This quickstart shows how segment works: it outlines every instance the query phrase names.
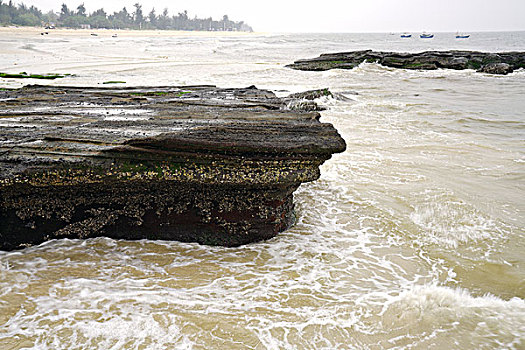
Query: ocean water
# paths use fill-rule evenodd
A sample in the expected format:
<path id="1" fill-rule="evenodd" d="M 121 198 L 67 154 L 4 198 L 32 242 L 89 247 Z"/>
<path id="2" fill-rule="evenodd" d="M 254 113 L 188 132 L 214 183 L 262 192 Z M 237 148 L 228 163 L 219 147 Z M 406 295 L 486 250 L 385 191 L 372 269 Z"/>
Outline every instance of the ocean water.
<path id="1" fill-rule="evenodd" d="M 51 32 L 48 36 L 17 31 L 0 34 L 0 71 L 44 73 L 54 72 L 73 73 L 72 77 L 45 83 L 61 85 L 97 85 L 109 80 L 123 80 L 128 85 L 162 85 L 213 84 L 225 87 L 258 86 L 282 95 L 303 90 L 326 87 L 349 98 L 345 101 L 328 98 L 318 101 L 327 108 L 320 120 L 334 124 L 348 144 L 347 152 L 335 155 L 322 166 L 320 180 L 302 185 L 295 194 L 297 225 L 271 240 L 234 249 L 164 241 L 60 240 L 13 252 L 0 252 L 0 349 L 512 349 L 525 349 L 525 70 L 505 76 L 487 75 L 468 70 L 405 71 L 366 63 L 351 71 L 302 72 L 284 68 L 285 64 L 324 53 L 365 49 L 404 51 L 459 49 L 490 51 L 525 51 L 525 33 L 473 33 L 470 39 L 457 41 L 452 33 L 436 33 L 434 40 L 404 39 L 388 34 L 299 34 L 205 35 L 130 34 L 111 39 L 112 31 L 92 37 L 84 33 Z M 0 80 L 0 87 L 21 86 L 18 80 Z"/>

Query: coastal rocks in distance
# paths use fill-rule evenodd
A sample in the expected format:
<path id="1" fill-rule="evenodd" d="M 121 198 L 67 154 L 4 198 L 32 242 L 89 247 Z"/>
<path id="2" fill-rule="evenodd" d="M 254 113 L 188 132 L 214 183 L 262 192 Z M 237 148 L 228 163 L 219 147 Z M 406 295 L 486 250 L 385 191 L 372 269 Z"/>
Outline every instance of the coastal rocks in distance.
<path id="1" fill-rule="evenodd" d="M 323 71 L 333 69 L 352 69 L 364 62 L 377 63 L 389 67 L 408 69 L 429 70 L 444 68 L 460 70 L 465 69 L 472 69 L 482 72 L 493 74 L 507 74 L 519 68 L 525 68 L 525 52 L 512 52 L 490 53 L 471 51 L 429 51 L 417 53 L 407 53 L 385 52 L 367 50 L 350 52 L 323 54 L 316 58 L 299 60 L 287 66 L 294 69 L 309 71 Z"/>
<path id="2" fill-rule="evenodd" d="M 103 236 L 118 239 L 163 239 L 214 245 L 235 246 L 267 239 L 286 229 L 294 222 L 293 193 L 301 183 L 316 180 L 320 175 L 319 166 L 333 154 L 346 150 L 345 142 L 331 124 L 319 122 L 319 112 L 288 108 L 294 97 L 278 98 L 273 92 L 252 87 L 241 89 L 223 89 L 212 86 L 155 87 L 62 87 L 33 85 L 14 90 L 0 90 L 0 250 L 11 250 L 59 238 L 85 238 Z"/>

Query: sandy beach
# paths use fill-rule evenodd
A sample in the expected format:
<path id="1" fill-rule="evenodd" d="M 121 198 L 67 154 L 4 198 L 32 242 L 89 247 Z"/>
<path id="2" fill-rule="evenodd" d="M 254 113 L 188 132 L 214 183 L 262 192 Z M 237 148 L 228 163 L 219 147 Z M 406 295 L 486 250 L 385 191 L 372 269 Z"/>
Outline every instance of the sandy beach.
<path id="1" fill-rule="evenodd" d="M 44 81 L 35 79 L 0 79 L 0 87 L 9 88 L 20 87 L 27 84 L 76 85 L 97 85 L 109 80 L 120 80 L 132 85 L 175 84 L 192 84 L 200 81 L 204 83 L 209 82 L 210 74 L 219 73 L 226 68 L 218 65 L 228 64 L 230 70 L 236 59 L 241 63 L 250 63 L 245 51 L 233 60 L 225 54 L 223 41 L 249 40 L 272 35 L 261 33 L 192 31 L 80 29 L 44 29 L 40 27 L 0 27 L 2 50 L 0 54 L 0 72 L 17 74 L 24 71 L 33 74 L 44 74 L 55 73 L 72 75 L 64 79 Z M 178 74 L 182 66 L 186 67 L 191 64 L 195 68 Z M 192 55 L 189 55 L 187 45 L 191 46 Z M 204 68 L 208 73 L 200 74 Z"/>
<path id="2" fill-rule="evenodd" d="M 70 37 L 75 37 L 90 36 L 92 33 L 102 37 L 110 37 L 115 34 L 124 37 L 217 37 L 256 36 L 264 33 L 237 32 L 221 31 L 222 32 L 204 31 L 189 31 L 167 30 L 141 30 L 119 29 L 70 29 L 66 28 L 46 29 L 42 27 L 0 27 L 0 35 L 11 35 L 19 37 L 28 36 L 39 35 L 43 32 L 48 32 L 51 36 Z"/>

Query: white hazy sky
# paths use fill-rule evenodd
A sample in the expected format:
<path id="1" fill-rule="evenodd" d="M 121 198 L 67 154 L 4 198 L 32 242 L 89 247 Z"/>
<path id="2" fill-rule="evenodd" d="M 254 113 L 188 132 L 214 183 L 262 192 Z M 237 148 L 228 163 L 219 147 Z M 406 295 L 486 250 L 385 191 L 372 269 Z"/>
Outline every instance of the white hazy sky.
<path id="1" fill-rule="evenodd" d="M 272 32 L 376 32 L 427 31 L 508 31 L 525 30 L 525 0 L 348 0 L 332 0 L 328 1 L 300 0 L 203 0 L 183 1 L 161 0 L 14 0 L 15 4 L 22 2 L 28 5 L 34 5 L 45 11 L 52 10 L 59 11 L 61 4 L 66 3 L 70 9 L 74 9 L 83 2 L 89 12 L 103 7 L 109 14 L 126 6 L 130 13 L 135 2 L 143 4 L 143 12 L 148 13 L 153 6 L 159 14 L 166 7 L 172 15 L 187 9 L 190 16 L 221 18 L 225 13 L 233 20 L 243 20 L 252 26 L 255 31 Z"/>

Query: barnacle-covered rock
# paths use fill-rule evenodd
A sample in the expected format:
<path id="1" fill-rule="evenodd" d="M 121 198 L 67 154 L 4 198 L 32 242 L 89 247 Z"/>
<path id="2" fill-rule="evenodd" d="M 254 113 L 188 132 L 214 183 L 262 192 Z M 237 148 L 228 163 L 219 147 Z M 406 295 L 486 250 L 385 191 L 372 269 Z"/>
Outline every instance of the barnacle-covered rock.
<path id="1" fill-rule="evenodd" d="M 302 183 L 319 178 L 319 166 L 336 152 L 342 152 L 346 147 L 344 141 L 331 124 L 320 123 L 320 113 L 288 108 L 294 97 L 279 99 L 270 91 L 260 90 L 252 86 L 244 89 L 223 89 L 212 86 L 109 88 L 27 86 L 21 89 L 0 91 L 0 249 L 9 250 L 58 238 L 84 238 L 102 236 L 126 239 L 165 239 L 216 245 L 235 246 L 270 238 L 293 224 L 293 191 Z"/>

